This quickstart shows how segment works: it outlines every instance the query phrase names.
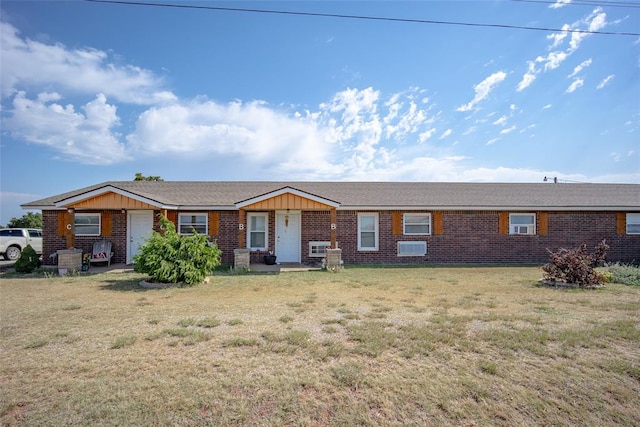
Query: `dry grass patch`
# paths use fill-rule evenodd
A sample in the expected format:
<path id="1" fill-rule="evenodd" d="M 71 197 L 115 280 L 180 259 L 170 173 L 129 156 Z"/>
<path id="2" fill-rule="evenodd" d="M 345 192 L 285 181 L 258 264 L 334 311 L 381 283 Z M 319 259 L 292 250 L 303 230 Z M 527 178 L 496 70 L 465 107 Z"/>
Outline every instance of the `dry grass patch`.
<path id="1" fill-rule="evenodd" d="M 132 273 L 69 277 L 20 278 L 4 275 L 0 281 L 2 387 L 0 391 L 0 423 L 4 425 L 239 425 L 375 426 L 380 425 L 640 425 L 640 361 L 640 288 L 614 284 L 592 291 L 556 289 L 538 286 L 540 268 L 348 268 L 338 274 L 315 272 L 272 275 L 213 275 L 209 284 L 195 287 L 145 290 L 137 286 L 141 276 Z"/>

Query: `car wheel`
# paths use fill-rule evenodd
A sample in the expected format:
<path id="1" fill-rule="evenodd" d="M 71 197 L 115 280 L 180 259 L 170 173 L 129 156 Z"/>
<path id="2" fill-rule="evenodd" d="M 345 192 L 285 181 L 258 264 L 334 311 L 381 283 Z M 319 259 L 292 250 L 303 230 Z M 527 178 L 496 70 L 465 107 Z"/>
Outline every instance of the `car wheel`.
<path id="1" fill-rule="evenodd" d="M 8 247 L 5 254 L 5 258 L 10 261 L 15 261 L 19 258 L 21 254 L 21 250 L 19 247 L 15 246 L 11 246 L 9 247 Z"/>

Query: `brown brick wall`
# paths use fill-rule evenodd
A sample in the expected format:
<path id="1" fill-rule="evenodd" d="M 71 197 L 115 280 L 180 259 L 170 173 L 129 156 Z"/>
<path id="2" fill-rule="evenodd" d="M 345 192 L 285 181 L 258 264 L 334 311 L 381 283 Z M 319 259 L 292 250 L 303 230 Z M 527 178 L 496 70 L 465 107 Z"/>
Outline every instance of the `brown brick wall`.
<path id="1" fill-rule="evenodd" d="M 563 247 L 574 247 L 584 242 L 591 249 L 604 238 L 611 247 L 608 254 L 608 261 L 640 262 L 640 235 L 617 234 L 616 212 L 546 212 L 546 235 L 525 236 L 505 235 L 499 233 L 499 211 L 442 211 L 441 216 L 442 235 L 416 236 L 393 235 L 393 213 L 389 211 L 379 211 L 379 250 L 367 252 L 357 250 L 357 211 L 338 211 L 336 235 L 345 264 L 379 263 L 543 263 L 548 261 L 547 248 L 554 251 Z M 328 211 L 303 211 L 301 218 L 301 262 L 318 262 L 319 258 L 308 258 L 308 241 L 330 241 L 330 215 Z M 238 245 L 238 211 L 219 211 L 219 236 L 213 236 L 222 252 L 222 263 L 233 264 L 233 251 Z M 44 264 L 55 264 L 49 255 L 60 249 L 66 249 L 66 238 L 58 234 L 58 211 L 43 211 L 44 242 L 43 253 Z M 113 243 L 115 263 L 124 263 L 126 259 L 126 213 L 113 210 L 111 214 L 111 236 L 105 236 Z M 427 241 L 427 255 L 423 257 L 397 257 L 397 241 Z M 76 237 L 75 247 L 91 252 L 93 242 L 100 239 L 95 237 Z M 275 212 L 271 211 L 269 215 L 269 243 L 273 249 L 275 241 Z M 251 262 L 262 262 L 263 252 L 251 253 Z M 545 216 L 537 215 L 538 221 Z"/>
<path id="2" fill-rule="evenodd" d="M 110 217 L 110 225 L 105 226 L 104 222 L 106 217 L 103 217 L 103 223 L 101 229 L 102 236 L 75 236 L 74 247 L 80 249 L 85 253 L 92 253 L 94 242 L 105 239 L 112 242 L 112 249 L 114 256 L 111 263 L 126 263 L 126 213 L 122 213 L 120 210 L 106 211 Z M 62 249 L 67 249 L 66 236 L 60 236 L 58 232 L 58 211 L 43 211 L 43 261 L 45 265 L 56 265 L 56 259 L 51 257 L 51 255 Z"/>

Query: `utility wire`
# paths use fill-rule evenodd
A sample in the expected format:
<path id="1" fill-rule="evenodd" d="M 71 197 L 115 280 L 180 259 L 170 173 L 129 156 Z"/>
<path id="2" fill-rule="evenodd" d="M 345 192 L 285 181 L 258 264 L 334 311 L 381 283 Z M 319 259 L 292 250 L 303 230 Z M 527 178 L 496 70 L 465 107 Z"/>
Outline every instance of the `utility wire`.
<path id="1" fill-rule="evenodd" d="M 209 6 L 178 4 L 160 3 L 136 2 L 115 0 L 83 0 L 88 2 L 138 6 L 145 6 L 171 8 L 208 10 L 271 14 L 306 16 L 351 19 L 415 23 L 426 24 L 497 28 L 506 29 L 513 29 L 552 32 L 561 32 L 624 36 L 640 36 L 640 33 L 626 32 L 619 32 L 597 31 L 573 29 L 568 30 L 556 28 L 535 27 L 499 24 L 489 24 L 447 21 L 399 18 L 381 17 L 357 15 L 336 14 L 309 12 L 301 12 L 265 9 L 237 8 Z"/>

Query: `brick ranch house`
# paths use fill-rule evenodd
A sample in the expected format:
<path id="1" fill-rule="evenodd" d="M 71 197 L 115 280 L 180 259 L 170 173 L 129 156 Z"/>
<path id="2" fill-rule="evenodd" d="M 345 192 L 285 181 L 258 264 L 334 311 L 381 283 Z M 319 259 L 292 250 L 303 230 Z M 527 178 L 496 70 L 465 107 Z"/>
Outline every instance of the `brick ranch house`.
<path id="1" fill-rule="evenodd" d="M 55 258 L 49 256 L 59 250 L 74 247 L 90 253 L 94 241 L 106 239 L 112 242 L 115 263 L 129 263 L 152 230 L 159 231 L 158 221 L 162 213 L 175 224 L 179 233 L 188 234 L 194 229 L 215 241 L 223 252 L 222 263 L 234 264 L 234 249 L 249 247 L 251 262 L 259 263 L 270 250 L 276 254 L 278 262 L 320 263 L 327 247 L 340 247 L 344 264 L 379 263 L 383 264 L 470 263 L 543 263 L 548 261 L 547 249 L 556 250 L 562 247 L 574 247 L 584 242 L 591 248 L 605 238 L 610 246 L 608 261 L 640 262 L 640 184 L 493 183 L 341 182 L 221 182 L 113 181 L 94 185 L 24 204 L 22 208 L 42 210 L 44 239 L 43 256 L 45 264 L 55 264 Z"/>

